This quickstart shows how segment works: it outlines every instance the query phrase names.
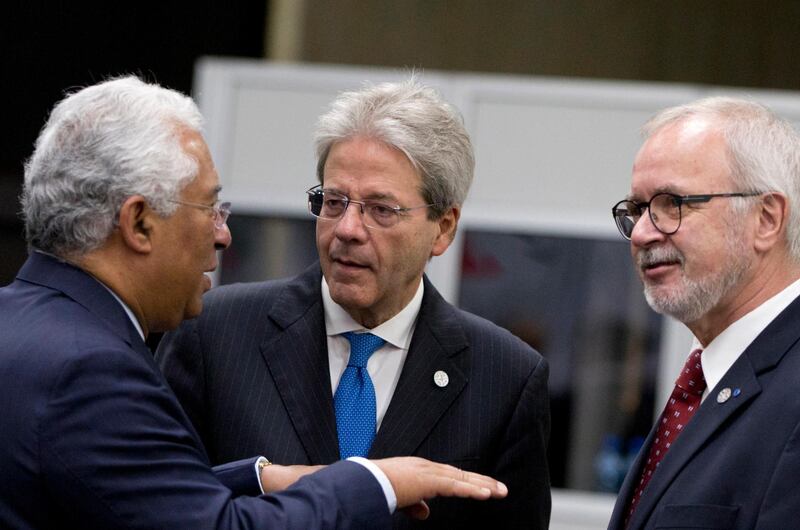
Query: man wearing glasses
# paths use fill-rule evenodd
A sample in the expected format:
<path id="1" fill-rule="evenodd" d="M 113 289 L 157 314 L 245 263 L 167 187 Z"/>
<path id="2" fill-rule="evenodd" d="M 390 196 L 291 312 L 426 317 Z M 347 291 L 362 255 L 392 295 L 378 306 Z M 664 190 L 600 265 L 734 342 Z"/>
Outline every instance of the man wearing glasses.
<path id="1" fill-rule="evenodd" d="M 546 447 L 549 431 L 546 361 L 539 354 L 505 330 L 447 304 L 423 274 L 427 261 L 445 252 L 452 241 L 473 174 L 474 163 L 472 146 L 457 111 L 431 90 L 412 80 L 370 87 L 340 95 L 317 125 L 316 136 L 319 184 L 306 191 L 310 213 L 315 216 L 319 262 L 293 279 L 218 288 L 207 296 L 205 314 L 164 338 L 159 348 L 159 363 L 210 450 L 212 461 L 223 461 L 256 451 L 281 464 L 326 464 L 347 456 L 415 455 L 492 475 L 508 484 L 508 498 L 485 503 L 432 501 L 427 528 L 547 528 L 550 508 Z M 399 515 L 395 527 L 413 526 L 413 522 Z"/>
<path id="2" fill-rule="evenodd" d="M 796 487 L 800 464 L 800 401 L 797 397 L 800 349 L 800 141 L 791 126 L 758 104 L 730 98 L 711 98 L 661 112 L 644 126 L 645 142 L 634 162 L 630 196 L 613 207 L 612 214 L 621 234 L 631 242 L 632 255 L 651 308 L 685 323 L 695 340 L 668 402 L 621 488 L 609 529 L 676 528 L 794 528 L 800 511 L 800 488 Z"/>
<path id="3" fill-rule="evenodd" d="M 211 286 L 206 274 L 217 266 L 217 251 L 229 246 L 228 204 L 218 204 L 219 178 L 201 132 L 202 116 L 189 97 L 130 77 L 107 81 L 69 95 L 55 107 L 36 143 L 36 150 L 26 165 L 22 203 L 31 254 L 13 283 L 0 292 L 0 527 L 19 529 L 70 528 L 126 529 L 389 528 L 394 506 L 422 518 L 427 512 L 426 497 L 449 495 L 481 499 L 504 496 L 505 488 L 490 478 L 416 458 L 339 462 L 321 470 L 269 465 L 265 458 L 252 456 L 211 469 L 204 447 L 144 343 L 148 333 L 167 330 L 201 313 L 203 293 Z M 260 495 L 289 485 L 302 475 L 307 475 L 282 493 Z"/>

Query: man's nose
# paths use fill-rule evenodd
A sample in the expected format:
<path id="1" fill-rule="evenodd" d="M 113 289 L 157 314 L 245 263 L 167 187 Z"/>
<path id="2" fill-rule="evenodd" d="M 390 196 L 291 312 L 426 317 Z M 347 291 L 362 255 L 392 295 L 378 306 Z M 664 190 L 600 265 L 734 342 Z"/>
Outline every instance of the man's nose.
<path id="1" fill-rule="evenodd" d="M 232 234 L 226 221 L 220 228 L 216 228 L 215 235 L 215 248 L 218 250 L 223 250 L 229 247 L 232 241 Z"/>
<path id="2" fill-rule="evenodd" d="M 366 232 L 366 228 L 362 204 L 351 201 L 340 218 L 336 222 L 336 233 L 338 237 L 349 238 L 360 236 Z"/>
<path id="3" fill-rule="evenodd" d="M 631 243 L 635 246 L 642 247 L 646 247 L 654 242 L 663 240 L 666 236 L 660 231 L 656 227 L 652 220 L 649 210 L 644 211 L 638 220 L 634 225 L 631 234 Z"/>

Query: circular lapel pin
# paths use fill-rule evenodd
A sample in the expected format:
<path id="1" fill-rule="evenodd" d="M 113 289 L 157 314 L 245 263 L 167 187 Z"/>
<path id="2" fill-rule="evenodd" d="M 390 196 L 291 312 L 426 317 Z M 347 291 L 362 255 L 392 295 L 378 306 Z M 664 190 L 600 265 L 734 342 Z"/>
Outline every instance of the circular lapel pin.
<path id="1" fill-rule="evenodd" d="M 721 404 L 725 402 L 731 397 L 732 393 L 731 389 L 727 387 L 725 388 L 724 388 L 718 393 L 717 398 L 717 402 Z"/>
<path id="2" fill-rule="evenodd" d="M 442 388 L 446 387 L 449 383 L 449 377 L 446 372 L 440 370 L 435 372 L 434 377 L 433 375 L 434 382 L 438 387 Z"/>

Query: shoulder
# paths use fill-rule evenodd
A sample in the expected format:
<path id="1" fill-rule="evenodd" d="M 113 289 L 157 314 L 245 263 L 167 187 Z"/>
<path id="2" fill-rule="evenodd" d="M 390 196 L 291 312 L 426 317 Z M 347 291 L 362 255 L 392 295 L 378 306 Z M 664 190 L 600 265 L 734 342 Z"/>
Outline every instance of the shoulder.
<path id="1" fill-rule="evenodd" d="M 492 353 L 495 360 L 499 359 L 520 363 L 533 369 L 542 362 L 546 363 L 540 353 L 527 343 L 506 329 L 484 318 L 461 309 L 453 308 L 460 320 L 469 342 L 470 348 L 477 352 L 488 351 Z"/>
<path id="2" fill-rule="evenodd" d="M 424 321 L 439 342 L 448 350 L 469 349 L 472 366 L 480 368 L 490 365 L 493 372 L 499 369 L 525 377 L 537 370 L 547 370 L 547 363 L 538 351 L 511 332 L 484 318 L 456 307 L 444 300 L 434 288 L 427 283 L 425 296 L 420 313 L 420 322 Z"/>
<path id="3" fill-rule="evenodd" d="M 294 303 L 312 299 L 319 298 L 321 277 L 321 273 L 318 265 L 313 265 L 298 276 L 255 282 L 229 284 L 211 289 L 204 297 L 204 311 L 208 310 L 213 311 L 219 308 L 230 308 L 234 307 L 241 311 L 267 311 L 273 304 L 283 301 Z"/>

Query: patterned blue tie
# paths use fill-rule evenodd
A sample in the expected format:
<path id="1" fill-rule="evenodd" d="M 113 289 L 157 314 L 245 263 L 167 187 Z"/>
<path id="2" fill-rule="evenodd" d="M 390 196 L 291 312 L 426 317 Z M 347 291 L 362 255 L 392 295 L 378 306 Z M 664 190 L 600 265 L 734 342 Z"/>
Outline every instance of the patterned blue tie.
<path id="1" fill-rule="evenodd" d="M 374 388 L 367 370 L 367 363 L 370 356 L 386 342 L 382 339 L 369 333 L 356 334 L 351 331 L 343 334 L 351 344 L 348 364 L 340 380 L 334 396 L 334 402 L 341 459 L 353 456 L 367 456 L 376 432 L 376 401 Z"/>

